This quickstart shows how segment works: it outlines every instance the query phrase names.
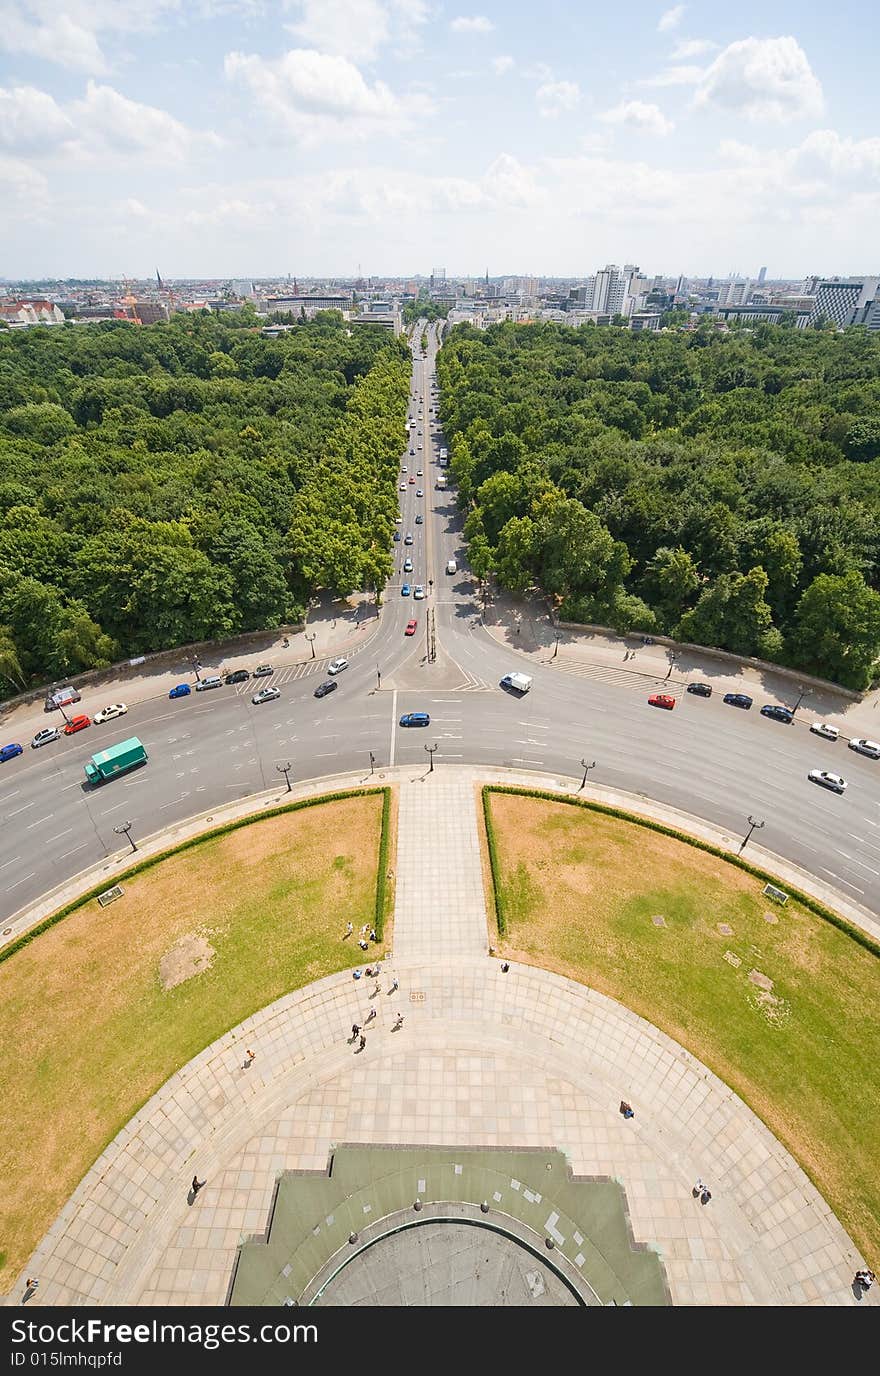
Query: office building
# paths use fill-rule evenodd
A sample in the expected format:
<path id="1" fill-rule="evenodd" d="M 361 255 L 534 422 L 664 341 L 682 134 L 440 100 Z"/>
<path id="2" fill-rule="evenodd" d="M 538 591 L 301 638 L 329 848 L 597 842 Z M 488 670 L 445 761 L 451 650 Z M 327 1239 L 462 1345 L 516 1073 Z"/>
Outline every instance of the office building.
<path id="1" fill-rule="evenodd" d="M 865 324 L 871 330 L 880 328 L 880 310 L 877 300 L 880 276 L 865 276 L 856 278 L 842 278 L 820 279 L 817 284 L 815 303 L 810 318 L 810 324 L 820 320 L 832 321 L 837 327 L 842 329 L 854 324 Z"/>

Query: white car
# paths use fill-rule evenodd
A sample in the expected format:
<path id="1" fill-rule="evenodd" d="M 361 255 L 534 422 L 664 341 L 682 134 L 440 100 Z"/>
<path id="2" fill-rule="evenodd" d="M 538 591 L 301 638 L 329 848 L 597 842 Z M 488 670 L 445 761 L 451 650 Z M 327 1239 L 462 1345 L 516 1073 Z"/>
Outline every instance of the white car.
<path id="1" fill-rule="evenodd" d="M 407 491 L 407 483 L 404 481 L 399 484 L 399 491 Z"/>
<path id="2" fill-rule="evenodd" d="M 836 741 L 839 736 L 839 730 L 837 727 L 824 722 L 815 722 L 810 725 L 810 731 L 815 734 L 827 740 Z"/>
<path id="3" fill-rule="evenodd" d="M 259 705 L 268 701 L 276 699 L 280 697 L 280 689 L 272 685 L 269 685 L 259 690 L 251 699 L 253 705 Z"/>
<path id="4" fill-rule="evenodd" d="M 403 521 L 402 515 L 397 515 L 395 518 L 395 524 L 400 525 Z"/>
<path id="5" fill-rule="evenodd" d="M 425 593 L 423 585 L 416 585 L 413 594 L 415 600 L 419 600 L 424 599 Z"/>
<path id="6" fill-rule="evenodd" d="M 93 721 L 96 725 L 126 714 L 128 710 L 127 705 L 120 703 L 115 703 L 107 706 L 94 714 Z"/>
<path id="7" fill-rule="evenodd" d="M 808 772 L 808 779 L 813 782 L 819 784 L 836 792 L 841 795 L 847 787 L 847 781 L 840 775 L 820 769 L 813 769 Z"/>
<path id="8" fill-rule="evenodd" d="M 38 748 L 46 744 L 60 739 L 60 732 L 58 728 L 51 727 L 42 729 L 38 731 L 30 743 L 32 748 Z"/>
<path id="9" fill-rule="evenodd" d="M 349 667 L 349 663 L 347 659 L 343 657 L 337 657 L 328 666 L 327 672 L 332 675 L 336 675 Z"/>
<path id="10" fill-rule="evenodd" d="M 401 471 L 404 475 L 408 473 L 408 467 L 405 465 L 403 465 Z"/>
<path id="11" fill-rule="evenodd" d="M 857 752 L 865 755 L 873 759 L 880 759 L 880 743 L 875 741 L 863 738 L 855 738 L 849 741 L 849 748 Z"/>

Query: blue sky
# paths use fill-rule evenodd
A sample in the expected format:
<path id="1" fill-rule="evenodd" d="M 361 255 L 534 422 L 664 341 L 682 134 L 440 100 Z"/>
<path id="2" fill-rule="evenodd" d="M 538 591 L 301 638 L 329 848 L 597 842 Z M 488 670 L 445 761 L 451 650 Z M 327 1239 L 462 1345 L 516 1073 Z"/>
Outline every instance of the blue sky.
<path id="1" fill-rule="evenodd" d="M 162 275 L 169 276 L 412 274 L 444 265 L 450 273 L 584 275 L 607 262 L 638 262 L 647 273 L 753 273 L 766 264 L 769 276 L 880 271 L 880 27 L 867 3 L 687 3 L 476 0 L 475 6 L 416 0 L 0 0 L 0 275 Z"/>

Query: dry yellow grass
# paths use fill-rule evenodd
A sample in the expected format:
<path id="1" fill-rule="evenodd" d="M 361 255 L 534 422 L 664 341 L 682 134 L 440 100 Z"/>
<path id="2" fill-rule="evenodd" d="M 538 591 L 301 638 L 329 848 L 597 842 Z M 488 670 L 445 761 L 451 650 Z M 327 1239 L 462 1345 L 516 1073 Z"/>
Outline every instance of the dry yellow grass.
<path id="1" fill-rule="evenodd" d="M 763 917 L 774 905 L 761 895 L 762 882 L 722 859 L 638 825 L 567 804 L 495 793 L 491 800 L 508 933 L 501 945 L 504 955 L 554 969 L 620 1001 L 686 1046 L 744 1099 L 800 1162 L 873 1265 L 880 1261 L 880 1189 L 876 1169 L 876 1144 L 880 1139 L 880 1039 L 875 1011 L 880 1004 L 880 962 L 872 953 L 794 901 L 774 911 L 775 925 Z M 753 970 L 771 979 L 772 990 L 761 989 L 748 977 Z M 739 958 L 739 966 L 728 963 L 725 952 Z"/>
<path id="2" fill-rule="evenodd" d="M 0 1146 L 0 1246 L 3 1252 L 0 1286 L 6 1290 L 45 1230 L 106 1143 L 176 1069 L 230 1027 L 290 990 L 358 962 L 358 946 L 340 939 L 347 923 L 373 922 L 382 797 L 376 795 L 332 802 L 262 820 L 168 858 L 126 881 L 123 898 L 103 910 L 93 900 L 68 916 L 0 965 L 0 1043 L 5 1047 L 0 1082 L 5 1128 Z M 161 957 L 192 934 L 203 938 L 215 952 L 209 966 L 171 989 L 162 989 Z"/>

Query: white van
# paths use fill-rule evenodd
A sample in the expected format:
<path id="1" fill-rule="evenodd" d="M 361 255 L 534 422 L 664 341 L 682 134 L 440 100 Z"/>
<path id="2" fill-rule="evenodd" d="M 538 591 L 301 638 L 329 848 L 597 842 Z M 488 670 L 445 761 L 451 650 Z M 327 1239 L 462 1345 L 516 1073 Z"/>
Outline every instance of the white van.
<path id="1" fill-rule="evenodd" d="M 531 677 L 520 673 L 512 673 L 503 677 L 500 682 L 500 686 L 517 692 L 521 694 L 525 694 L 530 690 L 533 681 Z"/>
<path id="2" fill-rule="evenodd" d="M 446 574 L 451 575 L 457 573 L 457 563 L 455 558 L 451 558 L 447 561 L 446 568 Z"/>

